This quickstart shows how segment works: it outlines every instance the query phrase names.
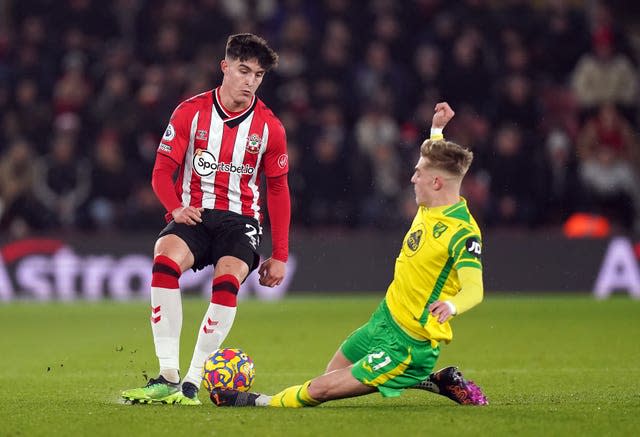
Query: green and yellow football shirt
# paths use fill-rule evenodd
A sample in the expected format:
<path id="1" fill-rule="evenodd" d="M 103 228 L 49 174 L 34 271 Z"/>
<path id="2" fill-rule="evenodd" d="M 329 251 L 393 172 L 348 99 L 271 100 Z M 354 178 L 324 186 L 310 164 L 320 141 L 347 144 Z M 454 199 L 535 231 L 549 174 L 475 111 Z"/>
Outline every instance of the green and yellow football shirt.
<path id="1" fill-rule="evenodd" d="M 396 261 L 393 281 L 388 288 L 385 299 L 393 318 L 410 335 L 415 338 L 449 342 L 452 338 L 452 331 L 448 321 L 441 324 L 428 311 L 428 306 L 437 300 L 450 300 L 460 292 L 461 288 L 458 272 L 462 268 L 482 269 L 481 256 L 481 235 L 479 227 L 469 211 L 465 199 L 453 205 L 431 208 L 420 206 L 411 226 L 404 239 L 401 251 Z"/>

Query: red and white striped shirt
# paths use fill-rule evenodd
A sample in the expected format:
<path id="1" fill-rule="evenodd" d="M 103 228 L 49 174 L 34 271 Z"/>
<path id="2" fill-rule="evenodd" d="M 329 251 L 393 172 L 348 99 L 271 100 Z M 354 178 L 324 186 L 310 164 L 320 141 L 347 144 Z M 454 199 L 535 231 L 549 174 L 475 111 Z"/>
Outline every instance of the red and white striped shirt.
<path id="1" fill-rule="evenodd" d="M 183 206 L 189 206 L 231 211 L 260 220 L 259 191 L 260 177 L 263 172 L 269 178 L 288 173 L 288 160 L 285 131 L 280 121 L 264 103 L 255 96 L 247 109 L 238 113 L 232 113 L 224 109 L 219 96 L 219 88 L 192 97 L 181 103 L 174 111 L 158 148 L 158 153 L 169 157 L 179 165 L 178 177 L 175 183 L 175 191 Z"/>

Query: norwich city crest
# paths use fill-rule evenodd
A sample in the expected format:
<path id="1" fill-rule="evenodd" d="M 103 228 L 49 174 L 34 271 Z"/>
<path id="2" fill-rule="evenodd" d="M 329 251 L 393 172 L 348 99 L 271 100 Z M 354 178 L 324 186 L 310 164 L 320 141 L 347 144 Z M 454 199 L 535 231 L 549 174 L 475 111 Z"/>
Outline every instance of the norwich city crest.
<path id="1" fill-rule="evenodd" d="M 439 221 L 434 225 L 433 231 L 433 235 L 436 239 L 440 237 L 448 228 L 448 226 Z"/>

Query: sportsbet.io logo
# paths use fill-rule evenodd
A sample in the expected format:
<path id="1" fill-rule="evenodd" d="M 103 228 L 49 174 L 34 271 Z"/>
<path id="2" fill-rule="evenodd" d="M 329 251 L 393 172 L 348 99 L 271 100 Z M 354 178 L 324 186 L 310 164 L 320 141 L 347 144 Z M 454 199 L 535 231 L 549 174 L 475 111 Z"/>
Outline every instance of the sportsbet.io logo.
<path id="1" fill-rule="evenodd" d="M 214 168 L 217 164 L 214 156 L 210 152 L 201 149 L 197 149 L 193 159 L 193 167 L 196 173 L 202 177 L 210 176 L 215 170 Z"/>
<path id="2" fill-rule="evenodd" d="M 240 166 L 237 166 L 231 163 L 217 162 L 214 156 L 209 151 L 201 149 L 197 149 L 193 159 L 193 169 L 199 176 L 204 177 L 209 176 L 215 172 L 234 173 L 242 175 L 252 175 L 256 169 L 248 165 L 244 164 Z"/>

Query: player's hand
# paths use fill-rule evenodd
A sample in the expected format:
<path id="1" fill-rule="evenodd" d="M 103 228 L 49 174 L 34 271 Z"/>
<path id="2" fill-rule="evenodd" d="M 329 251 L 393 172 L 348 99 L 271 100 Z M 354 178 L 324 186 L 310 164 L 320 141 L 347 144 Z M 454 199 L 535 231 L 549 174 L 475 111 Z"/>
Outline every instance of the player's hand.
<path id="1" fill-rule="evenodd" d="M 264 286 L 273 287 L 280 285 L 286 273 L 286 263 L 272 258 L 267 258 L 261 265 L 258 272 L 260 277 L 259 279 L 259 283 Z"/>
<path id="2" fill-rule="evenodd" d="M 432 123 L 432 128 L 440 129 L 444 129 L 448 122 L 454 117 L 455 113 L 447 102 L 440 102 L 435 105 L 434 112 Z"/>
<path id="3" fill-rule="evenodd" d="M 444 323 L 453 316 L 451 309 L 445 302 L 441 301 L 436 301 L 429 306 L 429 310 L 432 316 L 437 317 L 439 323 Z"/>
<path id="4" fill-rule="evenodd" d="M 181 223 L 186 224 L 192 226 L 202 222 L 201 214 L 204 208 L 197 208 L 189 206 L 187 207 L 179 207 L 172 211 L 173 220 L 177 223 Z"/>

